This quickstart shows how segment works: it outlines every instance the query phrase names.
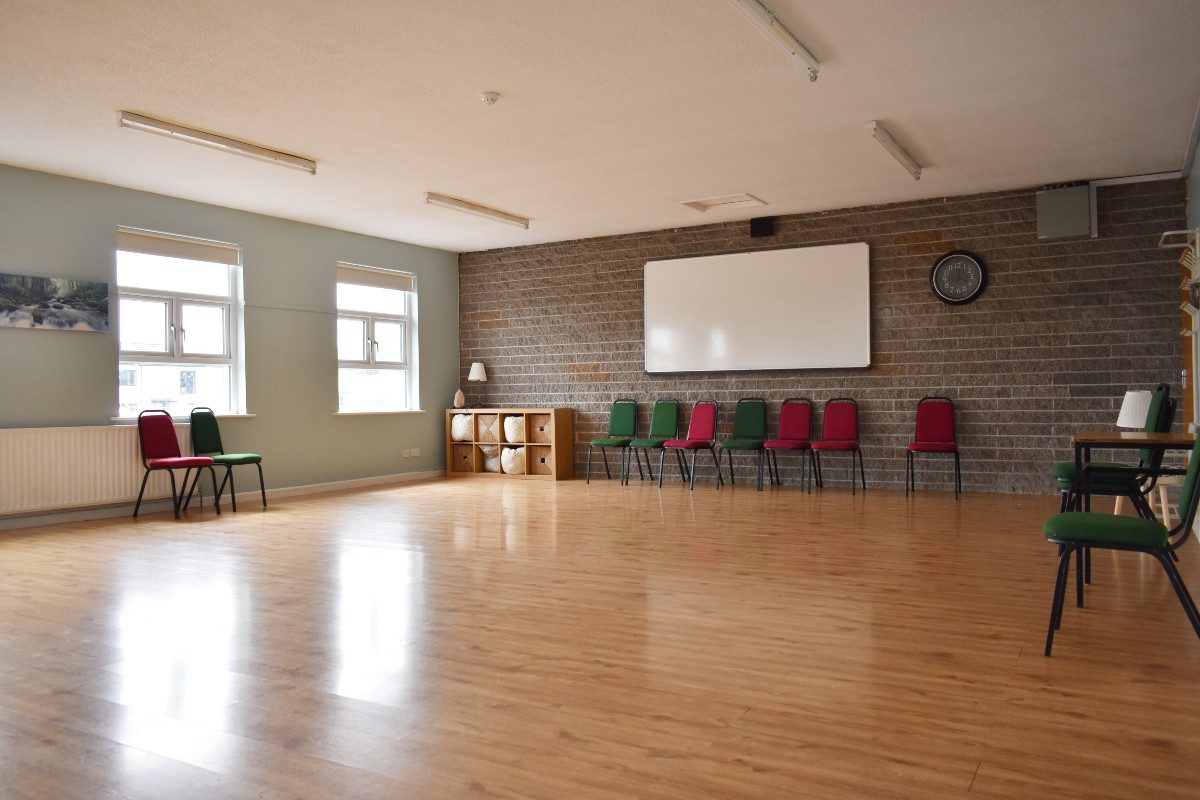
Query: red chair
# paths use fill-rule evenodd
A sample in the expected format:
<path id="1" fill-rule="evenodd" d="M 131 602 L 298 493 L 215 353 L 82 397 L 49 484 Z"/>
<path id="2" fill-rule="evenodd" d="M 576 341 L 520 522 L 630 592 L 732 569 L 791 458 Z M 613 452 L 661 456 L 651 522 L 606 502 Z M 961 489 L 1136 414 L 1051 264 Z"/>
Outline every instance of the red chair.
<path id="1" fill-rule="evenodd" d="M 822 439 L 812 443 L 811 447 L 815 460 L 814 464 L 817 486 L 823 489 L 823 477 L 821 465 L 821 452 L 848 452 L 852 455 L 851 471 L 852 495 L 856 492 L 855 481 L 856 477 L 854 468 L 856 458 L 864 491 L 866 487 L 862 453 L 859 443 L 858 408 L 856 401 L 849 398 L 835 398 L 826 402 L 824 409 Z"/>
<path id="2" fill-rule="evenodd" d="M 906 498 L 911 490 L 915 494 L 915 453 L 937 454 L 950 454 L 954 456 L 955 479 L 955 497 L 959 499 L 961 492 L 961 472 L 955 421 L 955 411 L 953 401 L 945 397 L 925 397 L 920 400 L 917 406 L 915 434 L 914 441 L 908 446 L 906 456 Z"/>
<path id="3" fill-rule="evenodd" d="M 789 398 L 783 402 L 780 412 L 779 438 L 766 440 L 763 446 L 768 454 L 772 485 L 781 484 L 777 459 L 777 451 L 796 451 L 801 453 L 801 481 L 803 485 L 806 481 L 808 463 L 813 460 L 811 446 L 813 409 L 811 400 L 804 398 Z"/>
<path id="4" fill-rule="evenodd" d="M 200 469 L 208 468 L 212 478 L 216 513 L 220 514 L 219 499 L 213 459 L 209 457 L 186 457 L 181 455 L 171 416 L 165 410 L 146 410 L 138 415 L 138 428 L 141 456 L 145 472 L 133 514 L 137 519 L 147 482 L 151 473 L 156 470 L 168 470 L 171 481 L 174 518 L 179 519 L 182 505 L 185 509 L 184 494 L 188 488 L 188 481 L 191 470 L 196 469 L 195 483 L 199 483 Z M 185 469 L 182 487 L 177 488 L 174 469 Z"/>
<path id="5" fill-rule="evenodd" d="M 696 458 L 699 450 L 707 449 L 712 455 L 716 469 L 718 489 L 724 484 L 719 461 L 716 454 L 717 404 L 712 401 L 700 401 L 693 405 L 686 438 L 666 440 L 663 444 L 663 449 L 660 455 L 659 487 L 661 488 L 663 479 L 663 466 L 665 462 L 665 454 L 668 449 L 675 451 L 681 463 L 681 471 L 689 482 L 689 489 L 694 489 Z M 692 450 L 691 470 L 687 471 L 683 469 L 682 451 Z"/>

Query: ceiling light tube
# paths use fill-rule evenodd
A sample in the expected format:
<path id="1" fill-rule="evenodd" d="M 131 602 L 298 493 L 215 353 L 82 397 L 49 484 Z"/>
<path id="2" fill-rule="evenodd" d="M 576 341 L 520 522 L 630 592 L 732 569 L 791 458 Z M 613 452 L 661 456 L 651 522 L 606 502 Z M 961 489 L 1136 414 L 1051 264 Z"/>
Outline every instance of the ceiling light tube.
<path id="1" fill-rule="evenodd" d="M 877 121 L 872 120 L 867 123 L 867 129 L 880 144 L 912 175 L 915 180 L 919 180 L 922 173 L 922 167 L 904 147 L 900 145 L 886 129 Z"/>
<path id="2" fill-rule="evenodd" d="M 464 200 L 432 192 L 426 192 L 425 203 L 486 218 L 527 229 L 529 228 L 530 219 Z"/>
<path id="3" fill-rule="evenodd" d="M 285 167 L 315 174 L 317 165 L 313 160 L 263 147 L 246 142 L 152 118 L 122 110 L 120 118 L 120 125 L 127 128 L 163 136 Z"/>
<path id="4" fill-rule="evenodd" d="M 818 76 L 820 63 L 779 21 L 772 12 L 756 0 L 729 0 L 750 22 L 757 29 L 789 58 L 795 65 L 808 73 L 810 81 L 815 81 Z"/>

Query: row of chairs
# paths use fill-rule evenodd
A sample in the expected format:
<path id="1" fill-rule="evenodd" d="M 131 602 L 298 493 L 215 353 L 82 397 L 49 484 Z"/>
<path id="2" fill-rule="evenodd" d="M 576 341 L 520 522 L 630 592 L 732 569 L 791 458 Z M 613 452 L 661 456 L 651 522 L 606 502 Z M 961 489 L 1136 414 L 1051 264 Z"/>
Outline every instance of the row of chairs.
<path id="1" fill-rule="evenodd" d="M 220 498 L 227 484 L 230 491 L 232 510 L 237 511 L 233 467 L 243 465 L 257 466 L 263 507 L 267 505 L 261 455 L 254 453 L 226 453 L 216 417 L 211 408 L 199 407 L 192 410 L 190 417 L 190 434 L 194 456 L 185 456 L 181 454 L 171 415 L 163 409 L 146 410 L 139 414 L 137 422 L 142 463 L 145 471 L 132 517 L 137 518 L 151 472 L 165 470 L 170 476 L 174 517 L 179 520 L 181 512 L 189 506 L 204 470 L 208 471 L 212 479 L 215 511 L 220 515 Z M 225 473 L 218 487 L 215 467 L 225 467 Z M 177 486 L 175 475 L 177 469 L 184 469 L 182 486 Z M 190 477 L 192 481 L 190 489 L 187 485 Z"/>
<path id="2" fill-rule="evenodd" d="M 735 483 L 733 452 L 757 454 L 757 489 L 763 490 L 764 468 L 771 485 L 781 484 L 777 453 L 790 451 L 801 453 L 801 481 L 807 490 L 824 487 L 821 453 L 850 453 L 851 493 L 856 493 L 858 480 L 866 490 L 865 470 L 859 438 L 858 404 L 853 398 L 835 398 L 825 402 L 821 437 L 813 439 L 813 402 L 806 398 L 790 398 L 781 403 L 777 438 L 767 438 L 767 404 L 762 398 L 743 398 L 736 403 L 732 434 L 723 440 L 717 441 L 718 404 L 713 401 L 699 401 L 693 405 L 685 438 L 678 438 L 680 404 L 672 399 L 655 402 L 647 437 L 637 437 L 638 405 L 633 399 L 616 399 L 611 408 L 607 435 L 590 441 L 585 478 L 590 483 L 593 449 L 600 449 L 607 478 L 612 477 L 607 455 L 609 449 L 620 451 L 620 482 L 627 484 L 631 475 L 629 460 L 633 456 L 640 479 L 654 479 L 650 453 L 659 452 L 658 485 L 662 486 L 667 451 L 674 451 L 682 479 L 694 488 L 697 454 L 706 449 L 713 459 L 718 487 L 724 484 L 719 451 L 727 457 L 730 484 Z M 961 472 L 953 401 L 944 397 L 925 397 L 917 405 L 915 438 L 906 451 L 906 495 L 915 488 L 915 455 L 919 453 L 952 455 L 955 468 L 955 497 L 961 494 Z M 690 467 L 683 454 L 689 450 L 692 454 Z M 646 473 L 641 469 L 644 456 Z"/>

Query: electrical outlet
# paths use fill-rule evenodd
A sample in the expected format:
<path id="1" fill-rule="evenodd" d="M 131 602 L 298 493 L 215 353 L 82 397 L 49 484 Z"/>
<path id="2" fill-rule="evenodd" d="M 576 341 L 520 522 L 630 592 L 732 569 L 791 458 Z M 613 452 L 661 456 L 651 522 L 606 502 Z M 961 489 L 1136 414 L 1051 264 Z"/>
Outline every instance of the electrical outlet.
<path id="1" fill-rule="evenodd" d="M 405 458 L 409 458 L 410 456 L 410 450 L 405 448 L 402 452 L 402 457 Z"/>
<path id="2" fill-rule="evenodd" d="M 420 457 L 420 448 L 412 448 L 409 452 L 412 457 Z"/>

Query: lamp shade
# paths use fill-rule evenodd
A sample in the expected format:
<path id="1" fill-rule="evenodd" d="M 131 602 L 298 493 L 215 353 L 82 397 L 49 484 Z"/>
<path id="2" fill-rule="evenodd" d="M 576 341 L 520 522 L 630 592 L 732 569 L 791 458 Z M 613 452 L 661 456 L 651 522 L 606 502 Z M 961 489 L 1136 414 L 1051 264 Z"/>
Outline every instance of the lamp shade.
<path id="1" fill-rule="evenodd" d="M 483 362 L 473 362 L 470 368 L 468 379 L 470 381 L 486 382 L 487 378 L 486 371 Z"/>
<path id="2" fill-rule="evenodd" d="M 1128 390 L 1124 397 L 1117 422 L 1118 427 L 1137 429 L 1145 428 L 1151 401 L 1152 392 L 1145 390 Z"/>

